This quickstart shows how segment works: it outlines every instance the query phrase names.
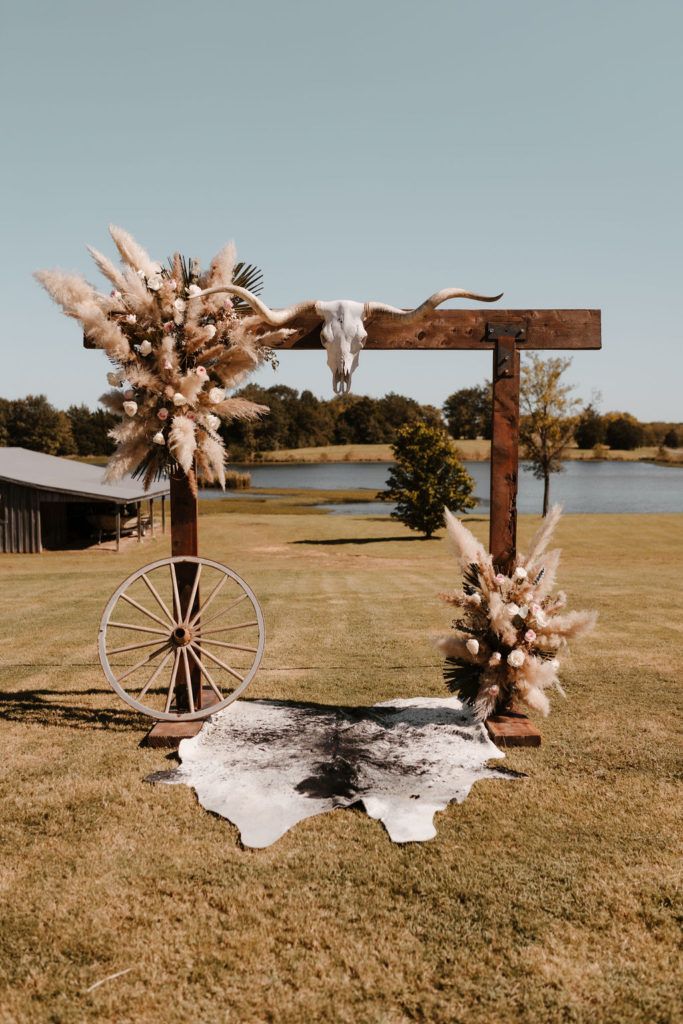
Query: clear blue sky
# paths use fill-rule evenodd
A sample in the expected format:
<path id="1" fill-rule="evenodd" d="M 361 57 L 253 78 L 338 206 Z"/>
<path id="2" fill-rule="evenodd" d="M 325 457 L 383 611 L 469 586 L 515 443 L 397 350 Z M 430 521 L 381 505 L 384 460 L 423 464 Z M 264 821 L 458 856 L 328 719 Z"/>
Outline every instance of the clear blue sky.
<path id="1" fill-rule="evenodd" d="M 159 259 L 178 249 L 206 261 L 231 237 L 243 258 L 262 265 L 271 306 L 309 297 L 372 299 L 413 306 L 437 288 L 454 285 L 504 294 L 507 307 L 602 307 L 604 350 L 576 355 L 570 375 L 584 398 L 600 389 L 603 409 L 629 409 L 643 418 L 683 420 L 683 318 L 676 302 L 680 286 L 682 213 L 681 50 L 683 7 L 679 2 L 492 0 L 333 0 L 222 2 L 60 0 L 4 2 L 2 21 L 2 184 L 3 395 L 45 392 L 57 405 L 95 400 L 104 388 L 105 358 L 82 350 L 76 323 L 66 320 L 30 277 L 35 268 L 57 266 L 90 272 L 86 242 L 111 254 L 107 223 L 124 225 Z M 357 393 L 402 392 L 433 403 L 491 373 L 488 353 L 364 353 L 353 383 Z M 259 379 L 331 394 L 323 352 L 283 354 L 279 372 L 263 371 Z"/>

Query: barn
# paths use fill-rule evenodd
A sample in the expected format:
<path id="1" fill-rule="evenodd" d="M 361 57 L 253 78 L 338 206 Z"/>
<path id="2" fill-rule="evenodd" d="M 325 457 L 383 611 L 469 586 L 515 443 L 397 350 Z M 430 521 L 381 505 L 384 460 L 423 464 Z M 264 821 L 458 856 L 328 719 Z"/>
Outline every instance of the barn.
<path id="1" fill-rule="evenodd" d="M 144 491 L 141 482 L 128 477 L 116 483 L 103 483 L 103 468 L 22 448 L 0 448 L 0 553 L 37 553 L 43 550 L 85 546 L 109 536 L 115 537 L 118 550 L 122 534 L 134 532 L 140 540 L 147 522 L 154 530 L 154 500 L 161 499 L 162 525 L 165 529 L 165 499 L 169 493 L 168 482 L 161 482 Z M 149 503 L 143 513 L 142 502 Z"/>

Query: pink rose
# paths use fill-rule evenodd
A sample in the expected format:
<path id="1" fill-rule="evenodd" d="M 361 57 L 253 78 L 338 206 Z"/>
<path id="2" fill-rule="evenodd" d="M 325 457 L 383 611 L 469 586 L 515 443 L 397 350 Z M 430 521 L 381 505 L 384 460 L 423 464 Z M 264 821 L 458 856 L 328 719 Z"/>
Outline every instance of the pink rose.
<path id="1" fill-rule="evenodd" d="M 165 333 L 170 333 L 174 330 L 174 325 L 173 321 L 168 321 L 163 323 L 163 329 Z"/>
<path id="2" fill-rule="evenodd" d="M 166 408 L 160 408 L 157 413 L 157 417 L 162 421 L 168 419 L 169 413 Z"/>
<path id="3" fill-rule="evenodd" d="M 133 400 L 135 397 L 135 392 L 131 389 L 127 389 L 124 393 L 123 397 L 127 400 Z"/>
<path id="4" fill-rule="evenodd" d="M 537 635 L 533 629 L 530 629 L 525 632 L 524 638 L 526 642 L 531 643 L 535 640 Z"/>
<path id="5" fill-rule="evenodd" d="M 501 573 L 498 573 L 495 578 L 496 582 L 500 585 L 501 585 L 506 581 L 506 577 Z"/>
<path id="6" fill-rule="evenodd" d="M 224 305 L 227 309 L 231 309 L 233 308 L 233 304 L 232 300 L 228 297 L 224 299 Z"/>

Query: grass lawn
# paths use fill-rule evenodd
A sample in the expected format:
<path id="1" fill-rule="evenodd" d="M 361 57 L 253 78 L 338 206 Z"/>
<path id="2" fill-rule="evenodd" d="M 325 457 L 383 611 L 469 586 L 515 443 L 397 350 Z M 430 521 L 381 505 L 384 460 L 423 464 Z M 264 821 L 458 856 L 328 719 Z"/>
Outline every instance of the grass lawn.
<path id="1" fill-rule="evenodd" d="M 384 444 L 355 445 L 336 445 L 295 449 L 285 449 L 260 453 L 258 462 L 314 463 L 359 462 L 374 462 L 393 461 L 392 445 Z M 490 457 L 490 441 L 461 439 L 454 442 L 463 459 L 475 461 L 487 461 Z M 656 446 L 639 448 L 632 451 L 618 450 L 606 450 L 604 458 L 611 461 L 631 461 L 656 460 L 659 450 Z M 569 460 L 593 460 L 595 456 L 592 449 L 567 448 L 563 457 Z M 675 463 L 677 453 L 673 452 L 670 456 Z"/>
<path id="2" fill-rule="evenodd" d="M 555 699 L 540 751 L 510 751 L 505 765 L 529 773 L 521 782 L 481 781 L 464 804 L 439 815 L 437 839 L 429 843 L 393 846 L 380 825 L 354 810 L 309 819 L 265 852 L 240 849 L 233 826 L 199 808 L 190 789 L 144 785 L 144 775 L 169 766 L 163 751 L 139 749 L 146 723 L 121 704 L 105 683 L 96 659 L 97 624 L 105 601 L 124 575 L 170 550 L 165 537 L 116 553 L 101 551 L 2 557 L 0 691 L 3 719 L 0 962 L 0 1021 L 7 1024 L 106 1022 L 348 1024 L 566 1022 L 662 1024 L 681 1020 L 680 901 L 680 668 L 683 651 L 683 516 L 567 516 L 558 530 L 565 557 L 561 579 L 573 607 L 598 607 L 601 619 L 596 637 L 580 644 L 563 674 L 568 700 Z M 400 696 L 442 693 L 440 666 L 428 635 L 448 626 L 451 615 L 434 594 L 454 583 L 454 562 L 443 540 L 420 541 L 388 519 L 234 512 L 224 517 L 206 503 L 201 524 L 201 552 L 230 564 L 253 585 L 264 607 L 269 635 L 264 665 L 247 695 L 359 704 Z M 86 994 L 93 982 L 129 967 L 130 972 Z M 521 519 L 522 548 L 536 520 Z M 475 520 L 482 537 L 488 523 Z"/>

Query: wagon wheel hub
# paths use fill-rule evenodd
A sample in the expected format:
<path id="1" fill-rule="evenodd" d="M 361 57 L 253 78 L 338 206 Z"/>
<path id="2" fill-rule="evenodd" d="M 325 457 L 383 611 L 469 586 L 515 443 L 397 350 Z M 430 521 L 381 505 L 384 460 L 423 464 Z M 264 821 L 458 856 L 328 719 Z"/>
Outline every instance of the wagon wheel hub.
<path id="1" fill-rule="evenodd" d="M 172 632 L 172 637 L 173 641 L 177 646 L 181 647 L 189 645 L 192 641 L 193 637 L 193 633 L 189 626 L 180 623 Z"/>

